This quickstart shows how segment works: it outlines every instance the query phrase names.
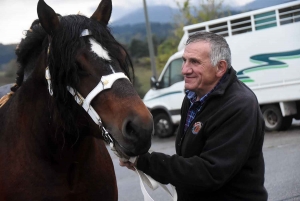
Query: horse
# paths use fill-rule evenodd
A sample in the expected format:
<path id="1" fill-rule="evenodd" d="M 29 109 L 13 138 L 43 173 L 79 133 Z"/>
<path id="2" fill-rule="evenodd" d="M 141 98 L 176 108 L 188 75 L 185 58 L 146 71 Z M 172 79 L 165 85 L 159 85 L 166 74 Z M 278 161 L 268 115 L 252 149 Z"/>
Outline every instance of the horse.
<path id="1" fill-rule="evenodd" d="M 0 113 L 0 200 L 63 201 L 105 200 L 112 201 L 118 200 L 117 183 L 112 160 L 107 149 L 107 144 L 111 145 L 119 157 L 127 159 L 147 152 L 151 145 L 151 138 L 153 134 L 153 121 L 152 116 L 135 90 L 132 83 L 134 72 L 130 58 L 125 48 L 115 40 L 110 31 L 108 25 L 112 10 L 111 0 L 102 0 L 90 18 L 79 14 L 63 16 L 57 15 L 54 10 L 43 1 L 39 0 L 37 7 L 38 18 L 36 23 L 27 31 L 26 36 L 20 43 L 16 51 L 19 67 L 17 80 L 7 101 L 1 104 Z"/>

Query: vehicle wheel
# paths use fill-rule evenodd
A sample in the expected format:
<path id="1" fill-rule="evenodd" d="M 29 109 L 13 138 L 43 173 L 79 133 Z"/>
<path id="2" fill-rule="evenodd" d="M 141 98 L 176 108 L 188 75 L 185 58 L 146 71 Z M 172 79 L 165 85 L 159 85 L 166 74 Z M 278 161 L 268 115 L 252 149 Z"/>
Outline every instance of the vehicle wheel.
<path id="1" fill-rule="evenodd" d="M 154 123 L 155 135 L 156 135 L 161 138 L 165 138 L 170 136 L 173 135 L 173 124 L 172 124 L 170 119 L 168 115 L 164 113 L 161 113 L 154 116 Z"/>
<path id="2" fill-rule="evenodd" d="M 283 117 L 282 115 L 279 107 L 274 105 L 269 105 L 262 107 L 262 112 L 265 123 L 265 130 L 268 131 L 275 131 L 284 130 L 288 129 L 291 125 L 292 121 L 292 117 Z"/>

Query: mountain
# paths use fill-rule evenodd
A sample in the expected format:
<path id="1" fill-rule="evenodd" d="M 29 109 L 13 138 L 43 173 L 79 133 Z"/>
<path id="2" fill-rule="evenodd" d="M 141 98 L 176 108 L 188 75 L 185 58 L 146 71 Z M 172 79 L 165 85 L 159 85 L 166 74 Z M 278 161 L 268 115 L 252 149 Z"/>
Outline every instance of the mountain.
<path id="1" fill-rule="evenodd" d="M 111 26 L 111 31 L 113 35 L 120 43 L 124 44 L 128 44 L 130 43 L 132 39 L 142 40 L 145 41 L 147 36 L 145 23 L 138 23 L 136 24 L 128 24 L 117 26 Z M 173 27 L 171 23 L 165 23 L 151 22 L 150 25 L 151 25 L 151 29 L 152 35 L 154 35 L 158 41 L 160 41 L 170 36 L 174 28 Z"/>
<path id="2" fill-rule="evenodd" d="M 124 44 L 129 44 L 132 39 L 146 40 L 146 30 L 144 10 L 143 8 L 140 8 L 124 16 L 120 19 L 110 23 L 110 27 L 115 38 L 120 42 Z M 148 15 L 151 26 L 151 30 L 153 35 L 155 35 L 156 39 L 161 40 L 165 38 L 170 35 L 173 29 L 172 25 L 174 21 L 174 15 L 180 12 L 176 9 L 172 8 L 168 6 L 148 6 Z"/>
<path id="3" fill-rule="evenodd" d="M 166 23 L 172 23 L 174 18 L 173 16 L 180 11 L 177 10 L 179 9 L 175 9 L 168 6 L 151 6 L 147 8 L 148 12 L 149 22 Z M 130 25 L 136 24 L 145 23 L 145 18 L 144 11 L 143 7 L 138 9 L 124 16 L 120 19 L 112 22 L 109 26 L 121 26 L 129 24 Z"/>
<path id="4" fill-rule="evenodd" d="M 178 14 L 179 10 L 175 8 L 172 8 L 168 6 L 148 6 L 148 14 L 149 20 L 150 22 L 167 23 L 172 23 L 174 20 L 174 15 Z M 235 11 L 234 13 L 236 13 L 236 11 L 242 12 L 254 10 L 272 6 L 294 1 L 297 1 L 295 0 L 255 0 L 243 6 L 227 5 L 224 2 L 225 9 L 229 9 Z M 128 24 L 132 25 L 134 24 L 145 23 L 144 8 L 140 8 L 130 13 L 129 13 L 122 17 L 113 21 L 110 25 L 111 26 L 122 26 Z"/>

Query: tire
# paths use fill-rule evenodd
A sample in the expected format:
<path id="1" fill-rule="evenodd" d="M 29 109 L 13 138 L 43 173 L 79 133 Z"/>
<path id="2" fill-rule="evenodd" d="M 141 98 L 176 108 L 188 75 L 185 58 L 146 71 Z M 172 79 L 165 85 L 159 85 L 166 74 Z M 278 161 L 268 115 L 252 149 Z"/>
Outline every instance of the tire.
<path id="1" fill-rule="evenodd" d="M 292 117 L 288 116 L 289 117 L 283 117 L 282 115 L 279 107 L 275 105 L 267 105 L 263 107 L 262 108 L 262 112 L 265 123 L 265 130 L 268 131 L 276 131 L 285 130 L 289 128 L 291 126 L 292 122 Z"/>
<path id="2" fill-rule="evenodd" d="M 161 138 L 164 138 L 169 137 L 173 135 L 173 129 L 174 127 L 168 115 L 164 113 L 160 113 L 154 116 L 154 123 L 155 135 Z"/>

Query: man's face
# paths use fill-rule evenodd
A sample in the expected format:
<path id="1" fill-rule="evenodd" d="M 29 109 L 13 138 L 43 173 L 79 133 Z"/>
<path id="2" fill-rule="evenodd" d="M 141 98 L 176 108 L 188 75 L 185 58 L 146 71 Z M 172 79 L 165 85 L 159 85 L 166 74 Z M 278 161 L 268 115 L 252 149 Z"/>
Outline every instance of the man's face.
<path id="1" fill-rule="evenodd" d="M 197 41 L 199 42 L 194 42 L 187 45 L 184 51 L 183 58 L 182 73 L 184 77 L 185 83 L 185 89 L 190 90 L 196 92 L 198 98 L 200 98 L 213 89 L 219 80 L 219 77 L 216 76 L 217 72 L 217 67 L 212 66 L 210 56 L 210 52 L 211 48 L 209 43 L 202 41 Z"/>

